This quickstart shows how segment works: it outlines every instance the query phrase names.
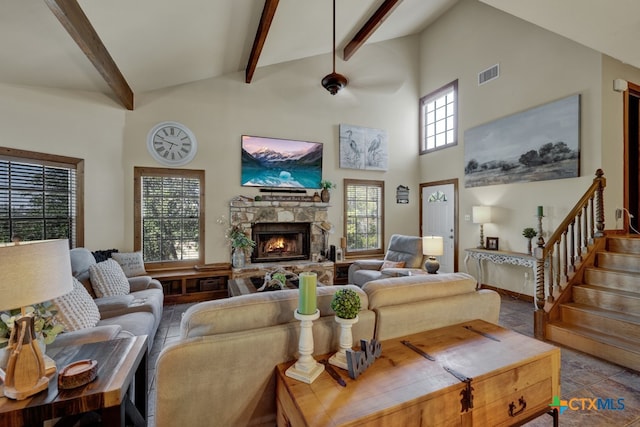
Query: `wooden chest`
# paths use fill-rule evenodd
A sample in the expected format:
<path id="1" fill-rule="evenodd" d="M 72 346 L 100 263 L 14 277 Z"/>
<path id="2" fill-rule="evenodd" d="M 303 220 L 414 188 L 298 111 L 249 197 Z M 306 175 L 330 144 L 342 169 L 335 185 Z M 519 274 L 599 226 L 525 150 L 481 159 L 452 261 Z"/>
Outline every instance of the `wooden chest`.
<path id="1" fill-rule="evenodd" d="M 486 322 L 477 320 L 435 330 L 382 342 L 382 356 L 359 377 L 355 380 L 350 379 L 346 371 L 334 367 L 346 382 L 346 387 L 341 386 L 325 371 L 313 384 L 306 384 L 287 377 L 284 373 L 293 362 L 277 366 L 278 426 L 388 426 L 392 425 L 413 426 L 503 426 L 519 424 L 549 411 L 553 396 L 560 396 L 560 350 L 553 346 Z M 418 352 L 423 352 L 436 360 L 429 360 Z"/>

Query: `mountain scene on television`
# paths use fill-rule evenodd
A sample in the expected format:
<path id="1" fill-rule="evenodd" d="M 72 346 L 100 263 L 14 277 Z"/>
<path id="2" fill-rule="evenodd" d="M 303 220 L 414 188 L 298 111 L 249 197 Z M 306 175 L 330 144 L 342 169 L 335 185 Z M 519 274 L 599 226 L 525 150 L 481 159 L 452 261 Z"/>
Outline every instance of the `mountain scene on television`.
<path id="1" fill-rule="evenodd" d="M 243 144 L 242 151 L 242 163 L 241 180 L 243 186 L 269 187 L 276 188 L 319 188 L 322 177 L 322 165 L 323 145 L 319 143 L 314 143 L 299 141 L 288 141 L 264 139 L 272 143 L 252 148 L 250 144 Z"/>

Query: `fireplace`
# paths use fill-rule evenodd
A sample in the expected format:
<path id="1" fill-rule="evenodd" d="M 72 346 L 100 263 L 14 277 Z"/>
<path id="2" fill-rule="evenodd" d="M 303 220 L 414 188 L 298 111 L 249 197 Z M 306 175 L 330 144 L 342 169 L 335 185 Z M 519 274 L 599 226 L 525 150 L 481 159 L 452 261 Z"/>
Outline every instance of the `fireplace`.
<path id="1" fill-rule="evenodd" d="M 256 243 L 251 258 L 251 263 L 288 261 L 293 260 L 306 260 L 310 259 L 310 223 L 290 223 L 284 222 L 268 223 L 255 223 L 252 227 L 252 238 Z"/>

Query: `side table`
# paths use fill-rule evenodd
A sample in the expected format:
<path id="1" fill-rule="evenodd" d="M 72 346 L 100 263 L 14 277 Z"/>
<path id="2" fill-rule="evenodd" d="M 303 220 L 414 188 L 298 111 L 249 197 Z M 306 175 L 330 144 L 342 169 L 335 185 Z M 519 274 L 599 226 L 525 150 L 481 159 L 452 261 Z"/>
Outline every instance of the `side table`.
<path id="1" fill-rule="evenodd" d="M 57 386 L 57 372 L 51 376 L 48 389 L 19 402 L 3 396 L 3 386 L 0 387 L 0 425 L 4 427 L 30 427 L 41 426 L 47 420 L 70 416 L 77 416 L 87 412 L 96 411 L 101 414 L 102 424 L 106 426 L 125 426 L 127 418 L 133 426 L 147 426 L 147 336 L 134 337 L 65 347 L 51 351 L 49 355 L 55 360 L 58 370 L 75 361 L 86 359 L 95 359 L 98 363 L 98 374 L 95 380 L 84 386 L 67 390 L 59 390 Z"/>

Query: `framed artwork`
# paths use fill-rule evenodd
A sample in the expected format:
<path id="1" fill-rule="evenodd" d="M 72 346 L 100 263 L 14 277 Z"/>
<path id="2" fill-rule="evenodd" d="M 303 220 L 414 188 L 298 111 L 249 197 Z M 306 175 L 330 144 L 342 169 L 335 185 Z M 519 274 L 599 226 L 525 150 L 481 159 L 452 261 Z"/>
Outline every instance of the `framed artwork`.
<path id="1" fill-rule="evenodd" d="M 464 136 L 465 187 L 474 187 L 521 182 L 526 182 L 579 177 L 580 115 L 580 95 L 574 95 L 466 130 Z"/>
<path id="2" fill-rule="evenodd" d="M 491 250 L 499 250 L 499 238 L 497 237 L 486 237 L 486 249 Z"/>
<path id="3" fill-rule="evenodd" d="M 375 170 L 386 171 L 388 168 L 388 150 L 387 131 L 380 129 L 376 129 L 344 124 L 340 124 L 339 128 L 340 144 L 340 168 Z"/>

